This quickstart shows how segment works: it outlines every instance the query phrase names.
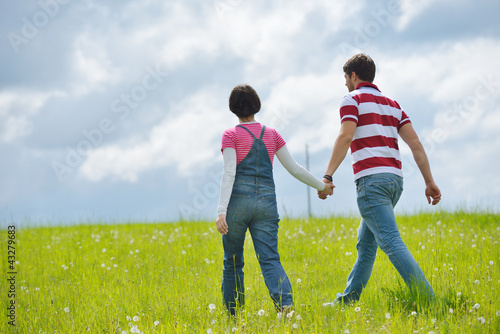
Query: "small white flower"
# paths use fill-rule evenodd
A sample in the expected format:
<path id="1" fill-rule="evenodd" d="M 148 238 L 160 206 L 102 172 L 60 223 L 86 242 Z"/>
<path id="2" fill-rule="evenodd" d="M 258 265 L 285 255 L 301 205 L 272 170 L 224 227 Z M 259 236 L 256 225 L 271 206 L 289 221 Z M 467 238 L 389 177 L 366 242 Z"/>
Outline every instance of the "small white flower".
<path id="1" fill-rule="evenodd" d="M 457 292 L 457 296 L 459 297 L 463 294 L 461 292 Z"/>
<path id="2" fill-rule="evenodd" d="M 103 248 L 102 251 L 104 254 L 106 252 L 106 248 Z"/>
<path id="3" fill-rule="evenodd" d="M 476 284 L 480 284 L 480 281 L 479 280 L 475 280 L 474 283 Z"/>
<path id="4" fill-rule="evenodd" d="M 131 318 L 128 316 L 126 316 L 126 320 L 129 321 L 131 321 Z"/>
<path id="5" fill-rule="evenodd" d="M 480 304 L 476 303 L 473 307 L 473 309 L 479 309 L 480 308 Z"/>
<path id="6" fill-rule="evenodd" d="M 360 307 L 355 307 L 354 311 L 355 309 L 355 312 L 359 312 L 360 311 Z"/>
<path id="7" fill-rule="evenodd" d="M 493 265 L 495 263 L 493 261 L 489 261 L 489 265 Z"/>
<path id="8" fill-rule="evenodd" d="M 127 332 L 128 331 L 124 330 L 120 333 L 123 334 L 127 334 Z"/>
<path id="9" fill-rule="evenodd" d="M 134 323 L 135 322 L 139 321 L 139 317 L 138 316 L 134 316 L 133 319 Z"/>
<path id="10" fill-rule="evenodd" d="M 261 309 L 261 310 L 258 311 L 258 315 L 261 316 L 265 315 L 265 311 Z"/>
<path id="11" fill-rule="evenodd" d="M 208 329 L 207 330 L 207 334 L 213 334 L 213 330 L 210 328 Z"/>
<path id="12" fill-rule="evenodd" d="M 238 328 L 234 327 L 233 327 L 231 331 L 233 332 L 233 333 L 238 331 Z"/>
<path id="13" fill-rule="evenodd" d="M 434 331 L 430 331 L 430 332 L 427 333 L 429 334 L 435 334 L 435 332 Z"/>
<path id="14" fill-rule="evenodd" d="M 212 313 L 213 310 L 215 310 L 216 306 L 215 304 L 209 304 L 209 309 Z"/>
<path id="15" fill-rule="evenodd" d="M 390 313 L 386 313 L 385 315 L 386 319 L 390 319 L 391 317 Z"/>
<path id="16" fill-rule="evenodd" d="M 435 318 L 431 319 L 431 321 L 434 325 L 436 323 L 437 319 L 433 319 Z"/>
<path id="17" fill-rule="evenodd" d="M 297 323 L 295 323 L 291 326 L 295 329 L 299 328 L 298 327 Z"/>
<path id="18" fill-rule="evenodd" d="M 70 310 L 69 307 L 65 307 L 64 310 L 66 313 L 69 313 Z"/>
<path id="19" fill-rule="evenodd" d="M 417 312 L 416 311 L 412 311 L 411 314 L 413 316 L 417 315 Z"/>
<path id="20" fill-rule="evenodd" d="M 184 250 L 182 250 L 182 254 L 185 255 L 188 253 Z"/>
<path id="21" fill-rule="evenodd" d="M 301 279 L 297 279 L 297 283 L 301 283 Z"/>
<path id="22" fill-rule="evenodd" d="M 450 308 L 449 311 L 450 314 L 453 314 L 454 312 L 453 308 Z"/>
<path id="23" fill-rule="evenodd" d="M 116 268 L 119 266 L 116 264 L 114 264 L 113 267 Z"/>
<path id="24" fill-rule="evenodd" d="M 300 321 L 301 320 L 301 316 L 299 315 L 297 315 L 296 318 L 297 321 Z"/>
<path id="25" fill-rule="evenodd" d="M 158 326 L 160 322 L 157 320 L 158 321 L 154 321 L 154 326 Z"/>
<path id="26" fill-rule="evenodd" d="M 496 314 L 496 316 L 500 316 L 500 311 L 497 311 Z"/>
<path id="27" fill-rule="evenodd" d="M 477 319 L 480 323 L 481 321 L 481 324 L 484 324 L 486 320 L 485 319 L 484 317 L 480 317 Z"/>
<path id="28" fill-rule="evenodd" d="M 351 330 L 347 329 L 343 331 L 345 332 L 344 333 L 348 334 L 351 332 L 349 331 Z"/>

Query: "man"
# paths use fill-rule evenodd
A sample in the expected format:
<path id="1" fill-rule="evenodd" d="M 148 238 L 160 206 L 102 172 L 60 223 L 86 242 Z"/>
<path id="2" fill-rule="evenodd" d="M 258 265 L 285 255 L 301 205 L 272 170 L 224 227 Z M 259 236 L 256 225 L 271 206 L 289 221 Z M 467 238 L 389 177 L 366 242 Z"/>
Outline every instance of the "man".
<path id="1" fill-rule="evenodd" d="M 408 144 L 425 182 L 425 194 L 429 204 L 436 205 L 441 199 L 440 190 L 433 179 L 425 151 L 408 117 L 396 102 L 383 95 L 373 82 L 375 75 L 375 65 L 372 59 L 364 54 L 357 54 L 347 61 L 343 68 L 349 93 L 342 99 L 340 110 L 341 126 L 323 181 L 327 183 L 332 182 L 332 176 L 346 156 L 347 150 L 351 148 L 358 207 L 362 218 L 358 229 L 357 246 L 357 259 L 347 281 L 346 287 L 343 293 L 339 293 L 333 302 L 324 304 L 324 306 L 333 306 L 340 303 L 349 304 L 357 301 L 371 274 L 378 246 L 386 254 L 409 288 L 430 297 L 434 295 L 431 286 L 417 263 L 402 240 L 395 220 L 394 207 L 398 201 L 403 189 L 402 167 L 398 144 L 398 135 Z M 319 198 L 326 199 L 325 195 L 318 193 Z"/>

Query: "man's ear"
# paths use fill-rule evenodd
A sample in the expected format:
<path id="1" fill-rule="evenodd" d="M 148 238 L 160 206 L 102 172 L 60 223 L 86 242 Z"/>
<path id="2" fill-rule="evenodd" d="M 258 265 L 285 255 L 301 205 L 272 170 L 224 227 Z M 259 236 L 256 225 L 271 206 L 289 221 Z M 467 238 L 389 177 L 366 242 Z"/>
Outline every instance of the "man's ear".
<path id="1" fill-rule="evenodd" d="M 357 79 L 357 75 L 356 72 L 352 71 L 351 74 L 350 79 L 352 80 L 350 81 L 355 81 Z"/>

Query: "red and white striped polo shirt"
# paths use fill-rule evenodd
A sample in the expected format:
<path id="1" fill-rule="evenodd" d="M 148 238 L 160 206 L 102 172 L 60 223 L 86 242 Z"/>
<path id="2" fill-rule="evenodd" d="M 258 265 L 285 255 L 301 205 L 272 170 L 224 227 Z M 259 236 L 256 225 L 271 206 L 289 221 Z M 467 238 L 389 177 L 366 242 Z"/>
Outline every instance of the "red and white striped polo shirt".
<path id="1" fill-rule="evenodd" d="M 228 147 L 236 150 L 237 158 L 237 164 L 239 164 L 246 156 L 250 150 L 254 139 L 246 130 L 238 126 L 228 129 L 223 133 L 222 140 L 221 150 Z M 268 151 L 271 163 L 273 163 L 275 153 L 286 144 L 284 140 L 278 132 L 274 129 L 266 126 L 263 137 L 262 139 Z M 240 124 L 249 130 L 259 139 L 262 129 L 262 124 L 256 122 L 254 123 L 246 123 Z"/>
<path id="2" fill-rule="evenodd" d="M 355 180 L 367 175 L 382 173 L 391 173 L 402 176 L 402 166 L 398 143 L 398 131 L 405 124 L 410 122 L 409 118 L 396 101 L 389 99 L 381 93 L 377 86 L 371 83 L 363 82 L 358 85 L 355 90 L 344 96 L 340 108 L 341 124 L 345 121 L 355 121 L 357 125 L 352 142 L 350 146 Z"/>

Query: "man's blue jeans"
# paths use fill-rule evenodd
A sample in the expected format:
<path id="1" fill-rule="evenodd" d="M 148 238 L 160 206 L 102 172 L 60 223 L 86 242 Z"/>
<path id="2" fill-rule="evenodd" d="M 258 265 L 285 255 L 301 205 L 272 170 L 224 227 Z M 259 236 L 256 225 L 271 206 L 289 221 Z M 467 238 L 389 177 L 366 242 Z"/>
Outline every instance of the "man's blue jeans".
<path id="1" fill-rule="evenodd" d="M 350 303 L 358 300 L 363 289 L 367 284 L 372 271 L 378 246 L 385 253 L 410 289 L 419 289 L 420 293 L 429 296 L 433 296 L 433 291 L 425 276 L 403 241 L 398 230 L 393 209 L 400 197 L 403 189 L 403 178 L 391 173 L 382 173 L 365 176 L 356 181 L 358 207 L 362 218 L 358 231 L 357 244 L 357 258 L 353 268 L 348 278 L 346 288 L 343 293 L 337 293 L 336 302 Z"/>

